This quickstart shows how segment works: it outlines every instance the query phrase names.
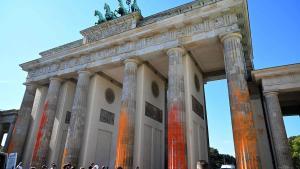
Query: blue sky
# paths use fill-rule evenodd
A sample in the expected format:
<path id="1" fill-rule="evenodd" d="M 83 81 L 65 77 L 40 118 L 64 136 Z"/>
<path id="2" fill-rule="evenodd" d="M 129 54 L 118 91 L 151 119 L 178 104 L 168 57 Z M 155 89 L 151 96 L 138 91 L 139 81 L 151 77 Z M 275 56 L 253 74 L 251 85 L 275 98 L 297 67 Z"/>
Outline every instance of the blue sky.
<path id="1" fill-rule="evenodd" d="M 0 3 L 0 97 L 0 109 L 4 109 L 19 108 L 25 89 L 22 83 L 25 81 L 26 73 L 22 71 L 18 65 L 25 62 L 38 58 L 40 52 L 81 38 L 79 31 L 91 26 L 97 21 L 93 14 L 94 10 L 98 9 L 102 10 L 104 2 L 108 2 L 113 9 L 117 5 L 116 0 L 42 0 L 1 0 Z M 254 54 L 254 64 L 256 69 L 294 63 L 300 63 L 300 0 L 294 0 L 277 1 L 271 0 L 249 0 L 249 8 L 253 42 Z M 234 154 L 229 105 L 226 82 L 227 81 L 223 80 L 208 83 L 205 87 L 206 93 L 210 138 L 211 146 L 218 148 L 221 153 L 225 153 Z M 139 5 L 142 10 L 143 15 L 147 16 L 191 1 L 189 0 L 138 0 Z M 300 117 L 294 117 L 285 119 L 288 136 L 300 134 Z"/>

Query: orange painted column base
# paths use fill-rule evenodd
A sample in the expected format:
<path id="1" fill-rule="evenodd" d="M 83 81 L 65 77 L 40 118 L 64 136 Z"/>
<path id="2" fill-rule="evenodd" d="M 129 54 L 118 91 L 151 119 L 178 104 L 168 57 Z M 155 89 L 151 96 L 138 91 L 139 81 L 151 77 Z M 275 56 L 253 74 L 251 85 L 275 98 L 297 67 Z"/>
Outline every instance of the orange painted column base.
<path id="1" fill-rule="evenodd" d="M 238 33 L 231 33 L 224 36 L 221 40 L 223 43 L 225 63 L 225 67 L 229 91 L 230 102 L 233 132 L 237 165 L 237 168 L 242 169 L 257 169 L 261 168 L 259 160 L 257 137 L 256 129 L 254 125 L 254 121 L 253 114 L 251 107 L 250 97 L 246 79 L 245 78 L 246 71 L 245 66 L 244 54 L 242 48 L 241 40 L 242 36 Z"/>

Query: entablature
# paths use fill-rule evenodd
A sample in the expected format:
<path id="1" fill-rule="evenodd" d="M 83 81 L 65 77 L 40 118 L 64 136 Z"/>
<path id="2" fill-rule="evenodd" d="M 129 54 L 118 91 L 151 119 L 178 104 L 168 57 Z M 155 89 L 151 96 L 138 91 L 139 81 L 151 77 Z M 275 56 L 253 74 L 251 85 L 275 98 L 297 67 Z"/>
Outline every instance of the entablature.
<path id="1" fill-rule="evenodd" d="M 264 91 L 265 92 L 274 92 L 272 91 L 279 92 L 280 92 L 300 91 L 300 64 L 293 64 L 289 65 L 281 66 L 257 70 L 256 70 L 252 72 L 252 76 L 255 80 L 257 83 L 261 84 Z"/>
<path id="2" fill-rule="evenodd" d="M 166 50 L 169 48 L 197 42 L 207 38 L 216 37 L 223 34 L 239 31 L 245 37 L 243 43 L 246 54 L 246 60 L 250 60 L 252 66 L 252 52 L 252 48 L 249 49 L 249 42 L 250 33 L 245 31 L 248 23 L 244 23 L 244 26 L 240 26 L 245 20 L 242 14 L 246 5 L 244 0 L 219 0 L 197 6 L 195 6 L 196 2 L 188 3 L 193 6 L 188 10 L 182 13 L 159 20 L 150 23 L 151 18 L 145 18 L 146 21 L 140 21 L 141 25 L 135 28 L 124 31 L 120 33 L 113 32 L 113 35 L 104 38 L 98 37 L 96 41 L 92 40 L 79 40 L 61 47 L 56 48 L 40 53 L 43 57 L 39 59 L 25 63 L 20 65 L 23 69 L 28 72 L 27 82 L 36 81 L 55 75 L 59 75 L 84 68 L 90 68 L 107 64 L 119 62 L 127 58 L 134 56 L 142 57 L 142 55 L 158 50 Z M 92 33 L 95 27 L 82 31 L 82 34 L 90 39 L 94 39 Z M 138 16 L 124 16 L 130 19 L 138 18 Z M 127 20 L 123 18 L 123 23 Z M 144 25 L 148 19 L 148 24 Z M 135 12 L 131 15 L 137 15 Z M 103 23 L 107 25 L 112 23 Z M 108 22 L 115 22 L 114 20 Z M 100 36 L 96 34 L 94 36 Z M 172 8 L 169 12 L 173 10 Z M 96 26 L 101 26 L 101 24 Z"/>

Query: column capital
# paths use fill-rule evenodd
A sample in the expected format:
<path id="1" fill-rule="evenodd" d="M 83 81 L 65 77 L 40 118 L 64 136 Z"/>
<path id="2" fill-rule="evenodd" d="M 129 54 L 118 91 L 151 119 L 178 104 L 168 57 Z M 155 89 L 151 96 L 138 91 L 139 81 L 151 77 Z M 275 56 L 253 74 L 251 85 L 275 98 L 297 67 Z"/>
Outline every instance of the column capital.
<path id="1" fill-rule="evenodd" d="M 231 33 L 228 33 L 220 36 L 220 39 L 222 43 L 227 39 L 232 38 L 237 38 L 241 40 L 242 38 L 242 34 L 239 32 L 235 32 Z"/>
<path id="2" fill-rule="evenodd" d="M 139 59 L 135 58 L 130 58 L 125 60 L 124 59 L 124 64 L 130 63 L 134 63 L 138 65 L 141 61 Z"/>
<path id="3" fill-rule="evenodd" d="M 279 92 L 277 91 L 265 91 L 263 92 L 264 96 L 278 96 Z"/>
<path id="4" fill-rule="evenodd" d="M 51 77 L 50 76 L 49 81 L 55 81 L 62 82 L 64 80 L 62 78 L 56 77 Z"/>
<path id="5" fill-rule="evenodd" d="M 77 75 L 81 74 L 85 74 L 89 76 L 90 76 L 94 73 L 88 70 L 79 70 L 77 73 L 79 74 Z"/>
<path id="6" fill-rule="evenodd" d="M 168 56 L 176 54 L 181 54 L 182 55 L 186 54 L 186 50 L 184 48 L 180 47 L 176 47 L 174 48 L 168 49 L 167 54 Z"/>
<path id="7" fill-rule="evenodd" d="M 23 85 L 25 85 L 27 87 L 38 88 L 36 87 L 41 86 L 39 84 L 30 82 L 31 83 L 25 83 L 27 82 L 23 83 Z"/>

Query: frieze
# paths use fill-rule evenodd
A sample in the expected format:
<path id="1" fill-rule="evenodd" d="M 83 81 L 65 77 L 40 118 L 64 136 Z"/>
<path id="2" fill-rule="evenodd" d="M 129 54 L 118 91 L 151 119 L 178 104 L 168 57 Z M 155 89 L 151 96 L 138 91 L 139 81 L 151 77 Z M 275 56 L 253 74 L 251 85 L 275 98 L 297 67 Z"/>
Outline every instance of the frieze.
<path id="1" fill-rule="evenodd" d="M 131 14 L 106 22 L 100 24 L 81 31 L 80 33 L 84 36 L 84 43 L 91 43 L 120 33 L 136 28 L 138 22 L 142 17 L 140 13 L 138 12 L 136 12 Z"/>
<path id="2" fill-rule="evenodd" d="M 79 58 L 71 58 L 67 60 L 52 64 L 53 65 L 48 65 L 29 71 L 28 79 L 40 76 L 46 74 L 58 71 L 75 67 L 80 65 L 84 65 L 92 62 L 121 54 L 141 49 L 152 46 L 161 44 L 184 37 L 193 35 L 194 34 L 207 32 L 216 29 L 233 25 L 237 23 L 237 18 L 235 14 L 225 15 L 216 17 L 212 19 L 204 19 L 196 24 L 190 25 L 163 33 L 137 40 L 137 41 L 128 42 L 124 44 L 117 46 L 109 48 L 104 49 L 86 56 L 82 56 Z"/>
<path id="3" fill-rule="evenodd" d="M 163 12 L 152 15 L 143 19 L 143 21 L 141 21 L 141 26 L 142 26 L 156 22 L 161 20 L 185 13 L 191 11 L 196 8 L 198 8 L 215 3 L 221 0 L 200 0 L 198 1 L 193 1 L 189 3 L 182 5 L 178 7 L 173 8 Z"/>

